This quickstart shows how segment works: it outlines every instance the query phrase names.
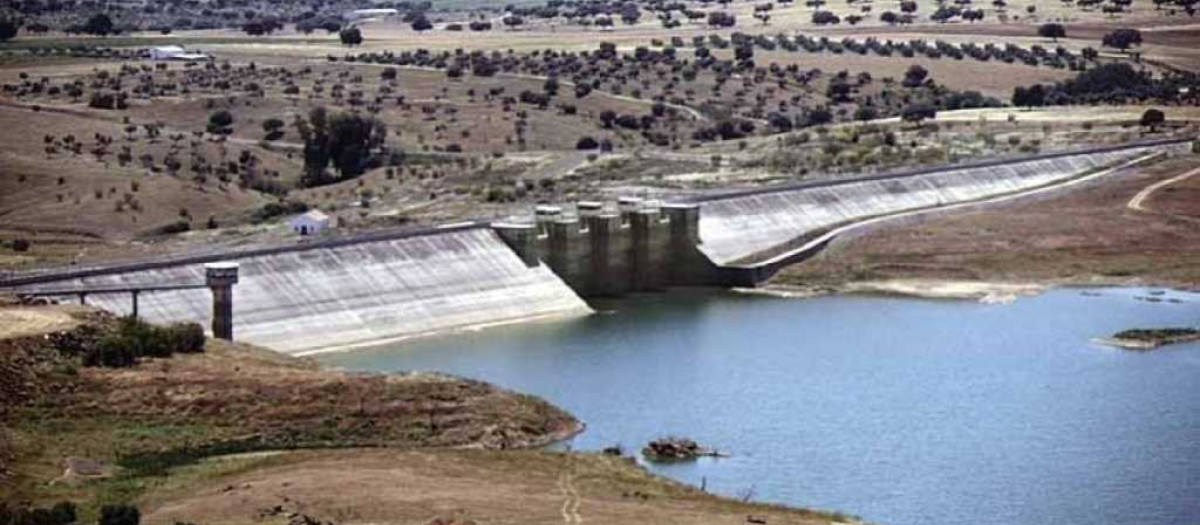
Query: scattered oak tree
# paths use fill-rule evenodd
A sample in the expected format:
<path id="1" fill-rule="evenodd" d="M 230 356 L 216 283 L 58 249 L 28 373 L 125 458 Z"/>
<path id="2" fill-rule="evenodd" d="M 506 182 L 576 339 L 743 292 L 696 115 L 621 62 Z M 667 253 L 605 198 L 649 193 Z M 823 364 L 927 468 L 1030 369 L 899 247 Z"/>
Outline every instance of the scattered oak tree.
<path id="1" fill-rule="evenodd" d="M 1131 47 L 1140 45 L 1142 42 L 1142 34 L 1136 29 L 1118 29 L 1102 37 L 1102 45 L 1115 48 L 1125 52 Z"/>
<path id="2" fill-rule="evenodd" d="M 1149 127 L 1151 132 L 1155 132 L 1157 127 L 1166 121 L 1164 113 L 1160 110 L 1152 108 L 1146 110 L 1141 117 L 1140 121 L 1140 125 L 1144 127 Z"/>
<path id="3" fill-rule="evenodd" d="M 1038 30 L 1039 36 L 1052 39 L 1053 42 L 1057 42 L 1057 38 L 1066 38 L 1066 32 L 1065 28 L 1062 24 L 1054 23 L 1048 23 L 1040 26 Z"/>
<path id="4" fill-rule="evenodd" d="M 363 37 L 361 31 L 356 27 L 351 27 L 341 31 L 339 34 L 340 40 L 343 45 L 354 46 L 360 45 L 363 41 Z"/>

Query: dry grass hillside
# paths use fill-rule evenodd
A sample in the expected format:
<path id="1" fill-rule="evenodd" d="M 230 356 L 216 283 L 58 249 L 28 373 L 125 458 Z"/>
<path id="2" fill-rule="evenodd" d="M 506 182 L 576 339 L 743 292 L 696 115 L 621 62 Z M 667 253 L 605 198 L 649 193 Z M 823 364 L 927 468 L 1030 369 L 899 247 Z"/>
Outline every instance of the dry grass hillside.
<path id="1" fill-rule="evenodd" d="M 10 306 L 0 309 L 4 329 L 0 336 L 0 391 L 4 397 L 3 424 L 8 427 L 11 476 L 3 481 L 7 501 L 72 499 L 86 504 L 133 500 L 172 470 L 212 455 L 263 450 L 360 447 L 450 447 L 511 448 L 541 445 L 577 432 L 579 425 L 570 415 L 539 399 L 499 389 L 481 382 L 423 373 L 381 375 L 322 370 L 312 363 L 249 346 L 208 340 L 204 353 L 143 360 L 133 368 L 86 367 L 62 351 L 110 331 L 111 318 L 84 308 Z M 68 457 L 95 460 L 105 465 L 103 478 L 82 482 L 63 468 Z"/>
<path id="2" fill-rule="evenodd" d="M 146 523 L 156 524 L 187 520 L 203 523 L 249 523 L 282 524 L 298 514 L 333 523 L 442 524 L 512 524 L 550 525 L 588 523 L 614 525 L 637 523 L 680 525 L 761 523 L 802 525 L 857 522 L 852 516 L 736 501 L 707 494 L 698 489 L 653 476 L 633 464 L 630 459 L 594 454 L 569 454 L 529 451 L 498 453 L 483 451 L 406 451 L 358 450 L 327 452 L 303 452 L 265 458 L 230 458 L 225 466 L 211 465 L 205 468 L 232 473 L 199 480 L 195 485 L 165 487 L 146 496 Z"/>

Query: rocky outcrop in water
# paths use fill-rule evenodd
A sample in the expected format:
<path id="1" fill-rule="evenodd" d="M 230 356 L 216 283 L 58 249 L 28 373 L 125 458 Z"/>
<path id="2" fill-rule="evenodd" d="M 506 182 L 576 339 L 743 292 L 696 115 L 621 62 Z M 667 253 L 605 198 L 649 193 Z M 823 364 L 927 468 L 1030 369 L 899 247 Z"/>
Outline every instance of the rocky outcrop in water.
<path id="1" fill-rule="evenodd" d="M 705 456 L 715 457 L 720 455 L 716 450 L 699 445 L 695 440 L 684 438 L 669 437 L 649 442 L 643 449 L 643 454 L 649 461 L 677 461 L 690 460 Z"/>
<path id="2" fill-rule="evenodd" d="M 1137 350 L 1141 351 L 1150 350 L 1166 345 L 1195 341 L 1200 341 L 1200 329 L 1188 328 L 1159 328 L 1157 329 L 1132 329 L 1119 332 L 1108 339 L 1102 340 L 1102 342 L 1130 350 Z"/>

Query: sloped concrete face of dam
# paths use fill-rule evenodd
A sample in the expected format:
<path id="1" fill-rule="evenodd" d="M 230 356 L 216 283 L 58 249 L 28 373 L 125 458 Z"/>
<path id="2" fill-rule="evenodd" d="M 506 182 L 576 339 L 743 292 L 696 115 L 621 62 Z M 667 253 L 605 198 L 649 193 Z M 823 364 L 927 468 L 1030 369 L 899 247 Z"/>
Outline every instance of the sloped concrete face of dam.
<path id="1" fill-rule="evenodd" d="M 588 305 L 544 264 L 529 267 L 489 228 L 470 229 L 332 247 L 290 251 L 236 259 L 240 264 L 240 282 L 234 288 L 234 338 L 294 354 L 310 353 L 462 328 L 551 317 L 590 314 Z M 98 275 L 27 287 L 27 289 L 112 288 L 151 284 L 204 283 L 204 264 L 186 264 L 164 268 Z M 211 292 L 205 289 L 140 294 L 139 316 L 153 322 L 198 321 L 210 326 L 212 305 Z M 128 313 L 131 308 L 130 294 L 88 294 L 87 302 L 116 313 Z"/>
<path id="2" fill-rule="evenodd" d="M 1028 191 L 1040 187 L 1064 182 L 1094 170 L 1129 161 L 1157 150 L 1153 148 L 1126 148 L 1107 152 L 1060 156 L 1012 163 L 931 171 L 926 173 L 832 184 L 820 184 L 722 197 L 702 202 L 700 225 L 701 250 L 714 262 L 721 265 L 740 263 L 747 264 L 772 256 L 798 239 L 862 219 Z"/>

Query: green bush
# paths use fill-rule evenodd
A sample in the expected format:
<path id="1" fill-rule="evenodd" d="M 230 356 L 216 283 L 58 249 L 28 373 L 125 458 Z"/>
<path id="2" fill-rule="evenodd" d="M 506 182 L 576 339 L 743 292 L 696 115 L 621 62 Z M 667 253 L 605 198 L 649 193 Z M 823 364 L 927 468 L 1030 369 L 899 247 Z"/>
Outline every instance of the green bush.
<path id="1" fill-rule="evenodd" d="M 77 519 L 75 505 L 69 502 L 63 501 L 49 508 L 8 507 L 0 502 L 0 525 L 66 525 L 75 523 Z"/>
<path id="2" fill-rule="evenodd" d="M 202 327 L 196 323 L 178 323 L 165 327 L 156 326 L 127 316 L 121 320 L 116 330 L 103 336 L 95 347 L 87 350 L 83 358 L 85 366 L 126 367 L 134 365 L 140 357 L 169 357 L 175 353 L 193 353 L 202 352 L 205 344 L 205 335 Z"/>
<path id="3" fill-rule="evenodd" d="M 169 326 L 166 329 L 169 348 L 175 353 L 198 353 L 204 350 L 206 337 L 203 329 L 200 324 L 192 322 L 190 323 L 176 323 Z"/>
<path id="4" fill-rule="evenodd" d="M 106 505 L 101 508 L 101 515 L 97 525 L 139 525 L 140 521 L 140 513 L 137 508 L 129 505 Z"/>
<path id="5" fill-rule="evenodd" d="M 306 212 L 309 208 L 304 202 L 292 201 L 285 201 L 281 202 L 272 202 L 264 205 L 255 211 L 252 218 L 255 223 L 261 223 L 274 218 L 285 215 L 297 214 Z"/>
<path id="6" fill-rule="evenodd" d="M 190 231 L 191 225 L 189 221 L 185 219 L 179 219 L 179 220 L 172 222 L 158 228 L 158 232 L 162 234 L 176 234 Z"/>

